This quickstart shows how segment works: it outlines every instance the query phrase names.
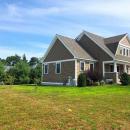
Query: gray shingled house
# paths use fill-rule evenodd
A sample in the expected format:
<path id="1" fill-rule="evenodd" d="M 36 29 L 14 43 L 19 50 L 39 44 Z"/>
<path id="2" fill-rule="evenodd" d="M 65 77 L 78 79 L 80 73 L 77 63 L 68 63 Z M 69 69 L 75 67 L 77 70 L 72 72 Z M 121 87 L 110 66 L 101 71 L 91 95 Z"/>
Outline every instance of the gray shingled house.
<path id="1" fill-rule="evenodd" d="M 89 32 L 83 31 L 78 37 L 74 39 L 59 35 L 56 35 L 46 53 L 43 59 L 43 70 L 42 79 L 43 79 L 42 83 L 46 85 L 52 84 L 55 85 L 76 85 L 78 76 L 81 73 L 88 70 L 97 70 L 101 73 L 103 78 L 107 81 L 112 79 L 115 83 L 119 83 L 119 77 L 122 72 L 126 72 L 130 75 L 130 41 L 128 35 L 129 34 L 125 34 L 106 38 L 93 34 Z"/>

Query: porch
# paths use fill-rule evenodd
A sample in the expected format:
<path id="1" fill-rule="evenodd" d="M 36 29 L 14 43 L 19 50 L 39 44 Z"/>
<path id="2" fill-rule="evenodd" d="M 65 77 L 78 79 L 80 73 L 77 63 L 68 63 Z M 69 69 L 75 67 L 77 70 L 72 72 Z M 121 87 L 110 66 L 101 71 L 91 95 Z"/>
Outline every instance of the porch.
<path id="1" fill-rule="evenodd" d="M 122 62 L 116 61 L 105 61 L 107 62 L 103 62 L 103 76 L 105 79 L 106 80 L 113 80 L 113 82 L 118 83 L 120 83 L 120 76 L 123 72 L 127 72 L 125 73 L 130 74 L 130 64 Z"/>

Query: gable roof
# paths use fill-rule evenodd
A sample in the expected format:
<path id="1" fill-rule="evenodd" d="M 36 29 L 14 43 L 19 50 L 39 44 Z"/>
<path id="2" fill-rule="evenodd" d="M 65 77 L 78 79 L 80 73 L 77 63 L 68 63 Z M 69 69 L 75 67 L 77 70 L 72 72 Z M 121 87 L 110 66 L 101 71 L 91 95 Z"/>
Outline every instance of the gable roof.
<path id="1" fill-rule="evenodd" d="M 76 39 L 74 39 L 60 35 L 56 34 L 56 35 L 53 40 L 51 44 L 45 54 L 43 58 L 43 62 L 45 60 L 48 54 L 58 38 L 61 42 L 67 49 L 74 57 L 75 58 L 83 59 L 86 60 L 84 59 L 92 61 L 97 61 L 87 53 L 75 40 Z"/>
<path id="2" fill-rule="evenodd" d="M 69 48 L 69 49 L 74 56 L 74 58 L 77 58 L 91 60 L 96 60 L 88 54 L 75 40 L 76 39 L 74 39 L 67 37 L 59 35 L 57 35 L 57 36 L 62 43 L 68 48 Z"/>
<path id="3" fill-rule="evenodd" d="M 109 55 L 113 58 L 115 56 L 113 54 L 109 49 L 104 43 L 104 38 L 98 35 L 85 31 L 83 32 L 92 40 L 101 48 Z"/>
<path id="4" fill-rule="evenodd" d="M 124 34 L 120 35 L 107 38 L 104 39 L 104 42 L 106 45 L 111 51 L 114 55 L 115 55 L 118 45 L 121 40 L 122 38 L 123 40 L 123 36 L 124 37 L 128 34 Z"/>
<path id="5" fill-rule="evenodd" d="M 82 39 L 80 38 L 84 35 L 88 36 L 91 40 L 93 40 L 95 44 L 96 44 L 101 48 L 109 55 L 113 58 L 115 57 L 115 55 L 119 42 L 128 34 L 124 34 L 111 37 L 105 38 L 101 36 L 95 34 L 85 31 L 84 31 L 75 39 L 79 39 L 77 40 Z"/>
<path id="6" fill-rule="evenodd" d="M 92 61 L 96 61 L 89 53 L 85 51 L 86 50 L 79 45 L 81 44 L 78 44 L 78 42 L 82 37 L 83 36 L 85 35 L 86 36 L 90 39 L 105 52 L 114 59 L 115 58 L 115 54 L 118 46 L 121 40 L 126 36 L 128 35 L 126 34 L 124 34 L 111 37 L 105 38 L 101 36 L 85 31 L 84 31 L 75 39 L 74 39 L 64 36 L 60 35 L 56 35 L 53 41 L 52 42 L 52 43 L 45 54 L 44 59 L 46 58 L 49 52 L 55 43 L 58 38 L 61 42 L 69 51 L 74 57 L 75 58 L 80 59 L 84 59 Z"/>

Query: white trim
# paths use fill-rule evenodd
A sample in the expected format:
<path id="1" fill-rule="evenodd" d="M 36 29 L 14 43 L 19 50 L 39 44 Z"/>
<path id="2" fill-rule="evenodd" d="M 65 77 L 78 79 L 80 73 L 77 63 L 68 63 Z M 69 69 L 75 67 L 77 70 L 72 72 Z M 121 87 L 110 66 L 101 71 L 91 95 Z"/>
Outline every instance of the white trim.
<path id="1" fill-rule="evenodd" d="M 85 71 L 85 61 L 80 61 L 80 71 Z M 82 62 L 84 65 L 84 70 L 81 70 L 81 66 Z"/>
<path id="2" fill-rule="evenodd" d="M 54 82 L 43 82 L 40 84 L 45 85 L 58 85 L 61 86 L 59 85 L 64 85 L 64 83 Z"/>
<path id="3" fill-rule="evenodd" d="M 42 62 L 42 72 L 41 79 L 41 83 L 43 80 L 43 75 L 44 73 L 43 70 L 44 72 L 43 67 L 44 64 Z"/>
<path id="4" fill-rule="evenodd" d="M 128 49 L 130 49 L 130 46 L 125 45 L 121 43 L 119 43 L 120 48 L 121 47 L 124 47 Z"/>
<path id="5" fill-rule="evenodd" d="M 77 81 L 77 60 L 75 60 L 75 78 Z"/>
<path id="6" fill-rule="evenodd" d="M 113 60 L 111 61 L 102 61 L 105 63 L 113 63 L 115 61 Z"/>
<path id="7" fill-rule="evenodd" d="M 130 62 L 122 60 L 115 59 L 115 61 L 120 62 L 122 62 L 130 64 Z"/>
<path id="8" fill-rule="evenodd" d="M 60 62 L 64 62 L 75 61 L 75 59 L 68 59 L 66 60 L 59 60 L 55 61 L 43 62 L 43 64 L 45 64 L 48 63 L 46 64 L 53 63 Z"/>
<path id="9" fill-rule="evenodd" d="M 88 59 L 76 58 L 75 59 L 71 59 L 61 60 L 51 61 L 47 62 L 43 62 L 43 64 L 49 63 L 47 64 L 51 63 L 60 62 L 65 62 L 74 61 L 80 59 L 78 60 L 90 61 L 92 60 Z M 96 60 L 94 61 L 91 62 L 98 62 Z"/>
<path id="10" fill-rule="evenodd" d="M 56 62 L 55 67 L 55 74 L 60 74 L 61 74 L 61 66 L 61 62 Z M 57 64 L 59 64 L 60 66 L 60 72 L 58 73 L 57 72 Z"/>
<path id="11" fill-rule="evenodd" d="M 75 57 L 75 59 L 83 60 L 88 61 L 97 62 L 97 60 L 87 59 Z"/>
<path id="12" fill-rule="evenodd" d="M 75 85 L 77 86 L 78 73 L 77 70 L 77 59 L 75 59 Z"/>
<path id="13" fill-rule="evenodd" d="M 103 79 L 105 75 L 105 63 L 104 60 L 102 64 L 103 74 Z"/>
<path id="14" fill-rule="evenodd" d="M 44 75 L 47 75 L 49 72 L 49 64 L 46 63 L 45 65 L 44 63 Z M 47 65 L 47 73 L 45 73 L 45 66 Z"/>
<path id="15" fill-rule="evenodd" d="M 103 50 L 110 56 L 114 59 L 115 55 L 114 57 L 114 53 L 113 55 L 111 51 L 109 52 L 100 45 L 99 44 L 95 44 L 98 46 Z M 88 36 L 90 39 L 96 43 L 96 41 L 95 41 L 88 35 L 86 31 L 83 31 L 79 36 L 78 38 L 77 36 L 77 40 L 80 40 L 84 34 L 85 35 Z M 110 53 L 111 53 L 111 54 L 110 55 Z"/>

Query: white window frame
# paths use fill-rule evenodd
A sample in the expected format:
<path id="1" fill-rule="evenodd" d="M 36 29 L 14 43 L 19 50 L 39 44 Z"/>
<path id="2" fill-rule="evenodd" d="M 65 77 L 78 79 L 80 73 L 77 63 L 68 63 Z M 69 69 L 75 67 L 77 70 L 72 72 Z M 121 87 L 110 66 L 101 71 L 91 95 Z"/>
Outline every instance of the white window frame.
<path id="1" fill-rule="evenodd" d="M 55 74 L 61 74 L 61 62 L 56 62 L 55 67 Z M 57 64 L 60 64 L 60 73 L 57 73 Z"/>
<path id="2" fill-rule="evenodd" d="M 85 61 L 80 61 L 80 71 L 85 71 Z M 82 62 L 84 65 L 84 70 L 81 70 L 81 66 Z"/>
<path id="3" fill-rule="evenodd" d="M 44 65 L 44 74 L 49 74 L 48 73 L 49 71 L 49 64 L 45 64 Z M 47 73 L 45 71 L 45 66 L 47 65 Z"/>

